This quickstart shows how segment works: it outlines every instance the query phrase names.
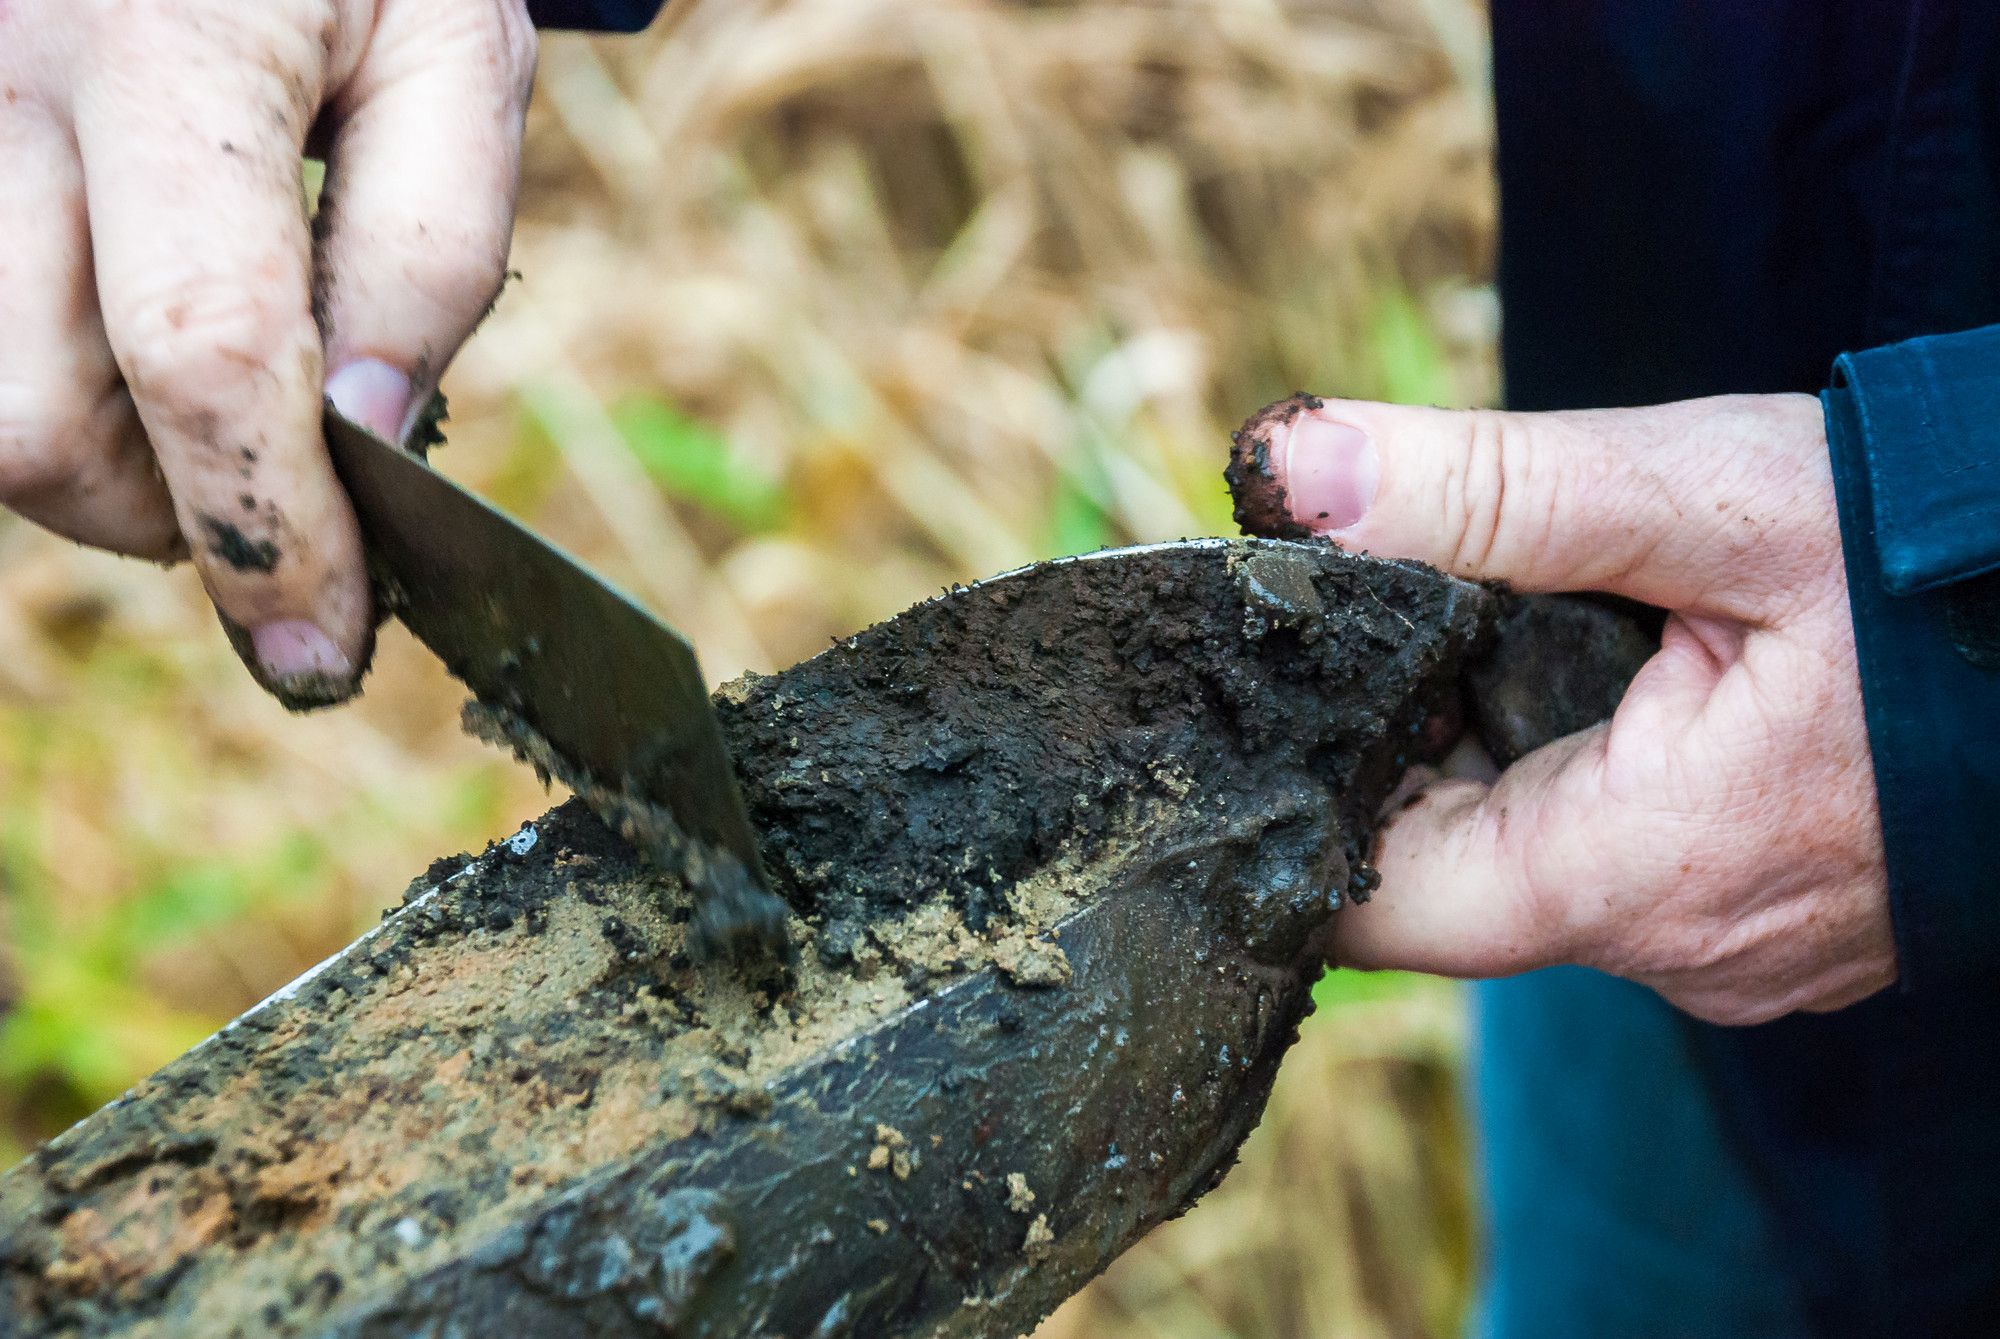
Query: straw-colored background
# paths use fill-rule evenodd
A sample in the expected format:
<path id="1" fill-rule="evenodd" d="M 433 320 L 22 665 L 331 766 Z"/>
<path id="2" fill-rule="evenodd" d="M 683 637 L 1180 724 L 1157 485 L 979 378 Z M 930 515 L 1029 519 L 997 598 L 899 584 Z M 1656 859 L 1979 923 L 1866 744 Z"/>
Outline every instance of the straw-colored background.
<path id="1" fill-rule="evenodd" d="M 546 41 L 512 288 L 449 379 L 455 422 L 440 465 L 585 555 L 695 637 L 714 678 L 784 665 L 943 586 L 1063 551 L 1230 529 L 1218 473 L 1229 427 L 1264 401 L 1298 388 L 1438 403 L 1489 400 L 1493 390 L 1489 141 L 1479 0 L 682 0 L 651 35 L 626 41 Z M 529 775 L 457 734 L 458 691 L 401 633 L 391 633 L 359 707 L 293 720 L 256 692 L 231 657 L 191 578 L 82 552 L 5 517 L 0 547 L 0 1157 L 58 1129 L 355 935 L 437 854 L 482 844 L 547 804 Z M 1194 1214 L 1151 1237 L 1046 1328 L 1055 1336 L 1428 1336 L 1454 1333 L 1473 1253 L 1456 1074 L 1463 1032 L 1454 994 L 1436 983 L 1334 978 L 1241 1169 Z"/>

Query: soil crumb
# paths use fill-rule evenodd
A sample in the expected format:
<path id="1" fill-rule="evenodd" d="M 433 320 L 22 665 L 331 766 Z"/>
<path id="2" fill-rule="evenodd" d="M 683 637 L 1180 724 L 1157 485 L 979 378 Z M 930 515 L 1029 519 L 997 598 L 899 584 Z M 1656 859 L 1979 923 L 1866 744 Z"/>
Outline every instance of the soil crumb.
<path id="1" fill-rule="evenodd" d="M 1071 966 L 1060 946 L 1042 939 L 1013 935 L 1002 939 L 995 947 L 993 957 L 996 966 L 1014 984 L 1028 988 L 1058 986 L 1067 982 L 1072 976 Z"/>
<path id="2" fill-rule="evenodd" d="M 1056 1238 L 1046 1214 L 1038 1214 L 1029 1226 L 1024 1238 L 1022 1252 L 1030 1263 L 1038 1264 L 1049 1258 L 1053 1253 Z"/>
<path id="3" fill-rule="evenodd" d="M 910 1148 L 907 1138 L 899 1131 L 890 1126 L 878 1124 L 875 1128 L 875 1142 L 866 1162 L 871 1171 L 889 1171 L 897 1180 L 906 1181 L 920 1163 L 920 1156 Z"/>

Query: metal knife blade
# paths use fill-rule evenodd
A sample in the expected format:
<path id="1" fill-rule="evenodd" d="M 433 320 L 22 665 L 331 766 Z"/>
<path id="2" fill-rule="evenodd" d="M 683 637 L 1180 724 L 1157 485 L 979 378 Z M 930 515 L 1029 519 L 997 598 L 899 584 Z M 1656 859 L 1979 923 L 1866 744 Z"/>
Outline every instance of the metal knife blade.
<path id="1" fill-rule="evenodd" d="M 324 430 L 333 463 L 353 502 L 377 580 L 391 611 L 471 689 L 480 705 L 480 732 L 570 784 L 606 822 L 696 891 L 693 946 L 703 953 L 787 952 L 783 904 L 770 894 L 752 828 L 693 649 L 687 641 L 572 558 L 417 459 L 328 410 Z"/>

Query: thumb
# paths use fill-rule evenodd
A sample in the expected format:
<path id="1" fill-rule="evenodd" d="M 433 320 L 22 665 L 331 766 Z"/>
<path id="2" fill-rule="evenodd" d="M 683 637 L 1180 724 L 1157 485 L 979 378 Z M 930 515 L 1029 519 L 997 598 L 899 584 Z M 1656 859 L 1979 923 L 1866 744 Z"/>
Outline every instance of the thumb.
<path id="1" fill-rule="evenodd" d="M 505 275 L 519 182 L 523 123 L 535 62 L 535 36 L 518 0 L 399 0 L 383 6 L 363 61 L 333 99 L 326 186 L 316 224 L 317 304 L 326 345 L 326 395 L 345 416 L 393 442 L 407 438 L 448 363 L 498 295 Z"/>
<path id="2" fill-rule="evenodd" d="M 1607 726 L 1600 726 L 1545 746 L 1516 763 L 1492 785 L 1459 779 L 1435 784 L 1413 796 L 1379 833 L 1373 857 L 1383 890 L 1365 903 L 1342 909 L 1334 918 L 1333 962 L 1363 969 L 1402 969 L 1470 979 L 1510 975 L 1567 960 L 1584 926 L 1577 924 L 1578 890 L 1607 886 L 1602 854 L 1609 844 L 1603 821 L 1585 821 L 1599 777 Z"/>
<path id="3" fill-rule="evenodd" d="M 1773 456 L 1766 439 L 1799 440 L 1802 413 L 1818 432 L 1818 405 L 1806 396 L 1719 397 L 1647 408 L 1549 413 L 1441 410 L 1299 396 L 1265 409 L 1239 433 L 1231 475 L 1244 528 L 1263 533 L 1324 535 L 1348 549 L 1425 561 L 1464 577 L 1506 581 L 1521 590 L 1599 590 L 1673 608 L 1725 599 L 1770 565 L 1737 561 L 1763 534 L 1739 515 Z"/>

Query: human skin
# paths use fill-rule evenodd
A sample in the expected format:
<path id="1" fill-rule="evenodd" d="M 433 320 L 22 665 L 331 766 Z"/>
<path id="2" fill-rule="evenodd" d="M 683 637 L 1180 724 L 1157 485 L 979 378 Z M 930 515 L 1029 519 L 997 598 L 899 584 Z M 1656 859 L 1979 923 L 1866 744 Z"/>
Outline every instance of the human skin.
<path id="1" fill-rule="evenodd" d="M 349 417 L 401 439 L 503 280 L 518 182 L 522 124 L 535 62 L 535 32 L 516 0 L 0 0 L 0 502 L 57 533 L 100 548 L 169 562 L 190 555 L 236 647 L 259 681 L 293 706 L 321 705 L 352 695 L 372 649 L 373 616 L 356 523 L 327 457 L 319 426 L 323 393 Z M 316 223 L 302 207 L 301 164 L 308 149 L 327 160 L 326 189 Z"/>
<path id="2" fill-rule="evenodd" d="M 1253 426 L 1291 521 L 1350 550 L 1426 561 L 1467 578 L 1504 581 L 1519 591 L 1605 591 L 1669 609 L 1662 642 L 1610 721 L 1524 757 L 1491 782 L 1443 778 L 1417 791 L 1380 836 L 1378 896 L 1338 917 L 1336 958 L 1349 965 L 1492 978 L 1557 964 L 1582 964 L 1644 983 L 1698 1018 L 1747 1025 L 1799 1010 L 1833 1011 L 1889 986 L 1897 977 L 1880 833 L 1821 406 L 1803 394 L 1709 398 L 1638 409 L 1535 414 L 1445 411 L 1349 401 L 1308 402 Z"/>

